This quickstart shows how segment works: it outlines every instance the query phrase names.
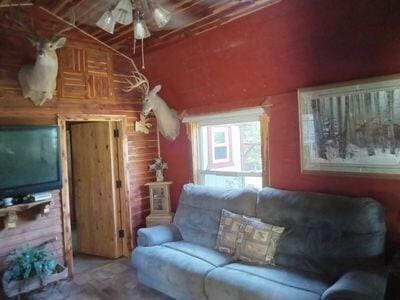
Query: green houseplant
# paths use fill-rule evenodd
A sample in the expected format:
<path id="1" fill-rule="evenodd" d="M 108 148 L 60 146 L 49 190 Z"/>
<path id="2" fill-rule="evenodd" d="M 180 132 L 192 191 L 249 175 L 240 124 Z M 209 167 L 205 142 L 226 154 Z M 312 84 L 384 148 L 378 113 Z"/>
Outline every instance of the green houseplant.
<path id="1" fill-rule="evenodd" d="M 3 275 L 2 280 L 3 288 L 7 296 L 10 297 L 31 291 L 44 286 L 50 283 L 67 277 L 67 269 L 55 262 L 54 255 L 45 248 L 45 245 L 55 240 L 50 240 L 36 247 L 33 247 L 28 245 L 21 249 L 16 249 L 11 252 L 8 259 L 9 265 L 6 271 Z"/>

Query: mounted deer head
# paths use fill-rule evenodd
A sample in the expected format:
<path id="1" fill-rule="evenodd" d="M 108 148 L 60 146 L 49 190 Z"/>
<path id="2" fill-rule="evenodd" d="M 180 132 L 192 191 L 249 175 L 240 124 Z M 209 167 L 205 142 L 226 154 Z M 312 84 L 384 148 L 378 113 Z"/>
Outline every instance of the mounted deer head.
<path id="1" fill-rule="evenodd" d="M 58 71 L 58 58 L 56 52 L 56 50 L 63 47 L 66 42 L 66 38 L 59 35 L 73 28 L 75 21 L 75 15 L 73 14 L 72 21 L 69 26 L 58 31 L 53 28 L 53 36 L 45 38 L 39 35 L 32 21 L 31 24 L 27 24 L 22 21 L 20 17 L 20 12 L 16 15 L 11 8 L 10 10 L 10 14 L 5 17 L 14 24 L 13 29 L 5 31 L 8 33 L 26 38 L 37 50 L 36 62 L 22 66 L 18 73 L 18 77 L 24 98 L 30 99 L 35 105 L 40 106 L 48 99 L 52 99 L 54 90 L 56 89 L 56 79 Z"/>
<path id="2" fill-rule="evenodd" d="M 156 94 L 162 89 L 160 85 L 155 86 L 152 90 L 149 91 L 149 83 L 146 77 L 142 74 L 138 72 L 133 72 L 131 77 L 133 81 L 127 79 L 128 87 L 122 90 L 125 92 L 130 92 L 139 87 L 142 91 L 142 105 L 143 105 L 141 114 L 146 117 L 152 110 L 157 120 L 157 126 L 159 131 L 166 139 L 171 140 L 175 140 L 179 134 L 180 128 L 180 124 L 178 116 L 175 110 L 169 108 L 163 99 Z"/>

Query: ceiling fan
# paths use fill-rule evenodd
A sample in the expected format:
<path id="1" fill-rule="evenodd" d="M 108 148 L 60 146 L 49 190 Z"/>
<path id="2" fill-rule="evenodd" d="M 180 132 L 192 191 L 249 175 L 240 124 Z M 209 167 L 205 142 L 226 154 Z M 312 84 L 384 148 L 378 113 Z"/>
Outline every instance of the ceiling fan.
<path id="1" fill-rule="evenodd" d="M 118 3 L 103 13 L 103 14 L 97 22 L 96 25 L 102 29 L 112 34 L 114 33 L 114 28 L 117 23 L 124 25 L 134 24 L 134 38 L 138 40 L 148 38 L 151 34 L 147 22 L 151 17 L 159 29 L 163 28 L 171 19 L 171 12 L 165 7 L 152 1 L 146 0 L 120 0 Z"/>
<path id="2" fill-rule="evenodd" d="M 184 21 L 182 16 L 173 15 L 172 7 L 168 1 L 140 0 L 120 0 L 102 14 L 96 23 L 98 27 L 111 34 L 114 34 L 114 30 L 117 23 L 124 25 L 133 25 L 133 40 L 134 44 L 133 49 L 136 49 L 136 41 L 141 41 L 142 57 L 142 68 L 144 68 L 143 43 L 143 40 L 151 36 L 151 32 L 162 30 L 177 28 L 183 24 L 190 21 L 186 16 Z M 159 3 L 163 1 L 163 5 Z M 174 18 L 173 22 L 170 21 Z"/>
<path id="3" fill-rule="evenodd" d="M 176 13 L 175 9 L 187 1 L 182 1 L 177 3 L 170 0 L 119 0 L 117 3 L 115 0 L 101 16 L 96 23 L 98 27 L 111 34 L 114 34 L 114 30 L 117 23 L 124 25 L 133 25 L 133 50 L 135 55 L 137 41 L 141 42 L 142 58 L 142 67 L 144 70 L 143 40 L 151 36 L 152 32 L 163 30 L 170 30 L 181 27 L 193 22 L 197 19 L 190 14 L 182 14 Z M 237 2 L 252 4 L 258 0 L 233 0 Z M 196 4 L 196 0 L 192 3 Z"/>

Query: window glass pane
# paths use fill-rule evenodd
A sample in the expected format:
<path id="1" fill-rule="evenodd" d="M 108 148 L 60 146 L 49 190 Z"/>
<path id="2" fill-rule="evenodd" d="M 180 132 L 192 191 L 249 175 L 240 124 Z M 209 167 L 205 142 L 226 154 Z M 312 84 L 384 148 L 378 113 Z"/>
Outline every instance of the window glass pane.
<path id="1" fill-rule="evenodd" d="M 226 142 L 226 138 L 225 131 L 216 131 L 218 132 L 213 132 L 214 138 L 214 143 L 221 144 L 227 143 Z"/>
<path id="2" fill-rule="evenodd" d="M 260 189 L 262 188 L 262 178 L 260 177 L 244 177 L 244 186 L 242 187 L 251 188 L 249 187 L 253 188 Z"/>
<path id="3" fill-rule="evenodd" d="M 228 148 L 225 146 L 219 146 L 214 148 L 214 156 L 215 160 L 224 160 L 228 159 Z"/>
<path id="4" fill-rule="evenodd" d="M 200 126 L 198 135 L 199 171 L 201 174 L 199 183 L 214 186 L 221 186 L 231 188 L 238 188 L 251 187 L 259 189 L 262 187 L 262 176 L 261 144 L 260 121 L 252 122 L 241 122 L 219 125 L 204 125 Z"/>
<path id="5" fill-rule="evenodd" d="M 262 189 L 262 177 L 253 177 L 231 176 L 225 176 L 210 174 L 204 174 L 204 184 L 210 186 L 215 186 L 231 188 L 251 188 Z"/>
<path id="6" fill-rule="evenodd" d="M 259 122 L 248 122 L 250 123 L 245 123 L 241 124 L 242 134 L 243 143 L 253 143 L 260 144 L 261 142 L 260 127 Z"/>
<path id="7" fill-rule="evenodd" d="M 223 126 L 214 126 L 212 125 L 200 127 L 199 147 L 201 159 L 200 160 L 200 170 L 226 171 L 233 172 L 261 172 L 262 168 L 261 155 L 261 147 L 260 122 L 245 122 L 241 123 L 225 124 Z"/>
<path id="8" fill-rule="evenodd" d="M 243 171 L 254 172 L 261 172 L 262 170 L 261 155 L 261 145 L 248 144 L 244 144 L 246 145 L 243 145 Z"/>
<path id="9" fill-rule="evenodd" d="M 213 186 L 217 186 L 231 188 L 242 188 L 243 186 L 243 178 L 239 177 L 229 176 L 222 176 L 211 174 L 206 174 L 204 177 L 204 184 L 206 185 Z"/>
<path id="10" fill-rule="evenodd" d="M 242 170 L 252 172 L 261 172 L 262 168 L 261 155 L 261 137 L 259 125 L 259 122 L 253 122 L 249 123 L 241 124 L 242 149 Z"/>

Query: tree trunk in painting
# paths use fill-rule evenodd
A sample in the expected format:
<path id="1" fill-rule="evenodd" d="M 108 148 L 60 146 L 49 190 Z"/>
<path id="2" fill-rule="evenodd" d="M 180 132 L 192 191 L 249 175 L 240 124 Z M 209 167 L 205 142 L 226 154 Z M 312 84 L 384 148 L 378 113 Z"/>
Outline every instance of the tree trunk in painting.
<path id="1" fill-rule="evenodd" d="M 318 157 L 325 159 L 327 159 L 326 152 L 326 141 L 324 136 L 323 123 L 322 115 L 321 114 L 320 99 L 313 99 L 311 105 L 312 110 L 313 114 L 314 122 L 315 138 L 316 136 L 317 145 Z"/>
<path id="2" fill-rule="evenodd" d="M 356 122 L 355 105 L 355 97 L 354 95 L 350 95 L 349 98 L 349 129 L 349 137 L 350 141 L 352 144 L 356 144 L 356 139 L 357 141 L 355 127 Z"/>
<path id="3" fill-rule="evenodd" d="M 367 147 L 367 152 L 369 156 L 371 156 L 375 155 L 375 153 L 372 134 L 373 132 L 373 123 L 372 104 L 371 93 L 367 93 L 364 95 L 365 105 L 365 109 L 366 121 L 364 131 Z"/>
<path id="4" fill-rule="evenodd" d="M 388 129 L 389 149 L 391 154 L 395 154 L 396 153 L 394 127 L 394 123 L 393 125 L 394 119 L 394 92 L 392 91 L 387 91 L 387 96 L 388 116 Z"/>
<path id="5" fill-rule="evenodd" d="M 361 112 L 360 95 L 358 95 L 360 94 L 354 95 L 355 102 L 354 104 L 355 118 L 354 128 L 356 139 L 355 137 L 355 142 L 358 147 L 361 147 L 361 134 L 359 128 L 361 124 L 362 120 Z"/>
<path id="6" fill-rule="evenodd" d="M 380 107 L 379 98 L 379 92 L 375 92 L 374 94 L 373 92 L 374 105 L 376 120 L 376 136 L 377 136 L 376 140 L 376 144 L 380 147 L 381 147 L 383 153 L 387 152 L 386 151 L 386 147 L 384 139 L 384 135 L 383 131 L 381 111 Z"/>
<path id="7" fill-rule="evenodd" d="M 345 107 L 344 126 L 343 132 L 344 150 L 344 156 L 346 157 L 347 148 L 351 141 L 350 140 L 350 109 L 349 96 L 345 96 Z"/>
<path id="8" fill-rule="evenodd" d="M 345 139 L 346 139 L 344 134 L 342 110 L 342 104 L 341 97 L 337 97 L 337 109 L 338 129 L 338 139 L 339 153 L 339 157 L 343 159 L 347 158 L 346 157 L 346 143 Z"/>
<path id="9" fill-rule="evenodd" d="M 329 98 L 329 141 L 330 139 L 331 143 L 334 143 L 335 139 L 335 122 L 334 111 L 333 98 Z"/>

